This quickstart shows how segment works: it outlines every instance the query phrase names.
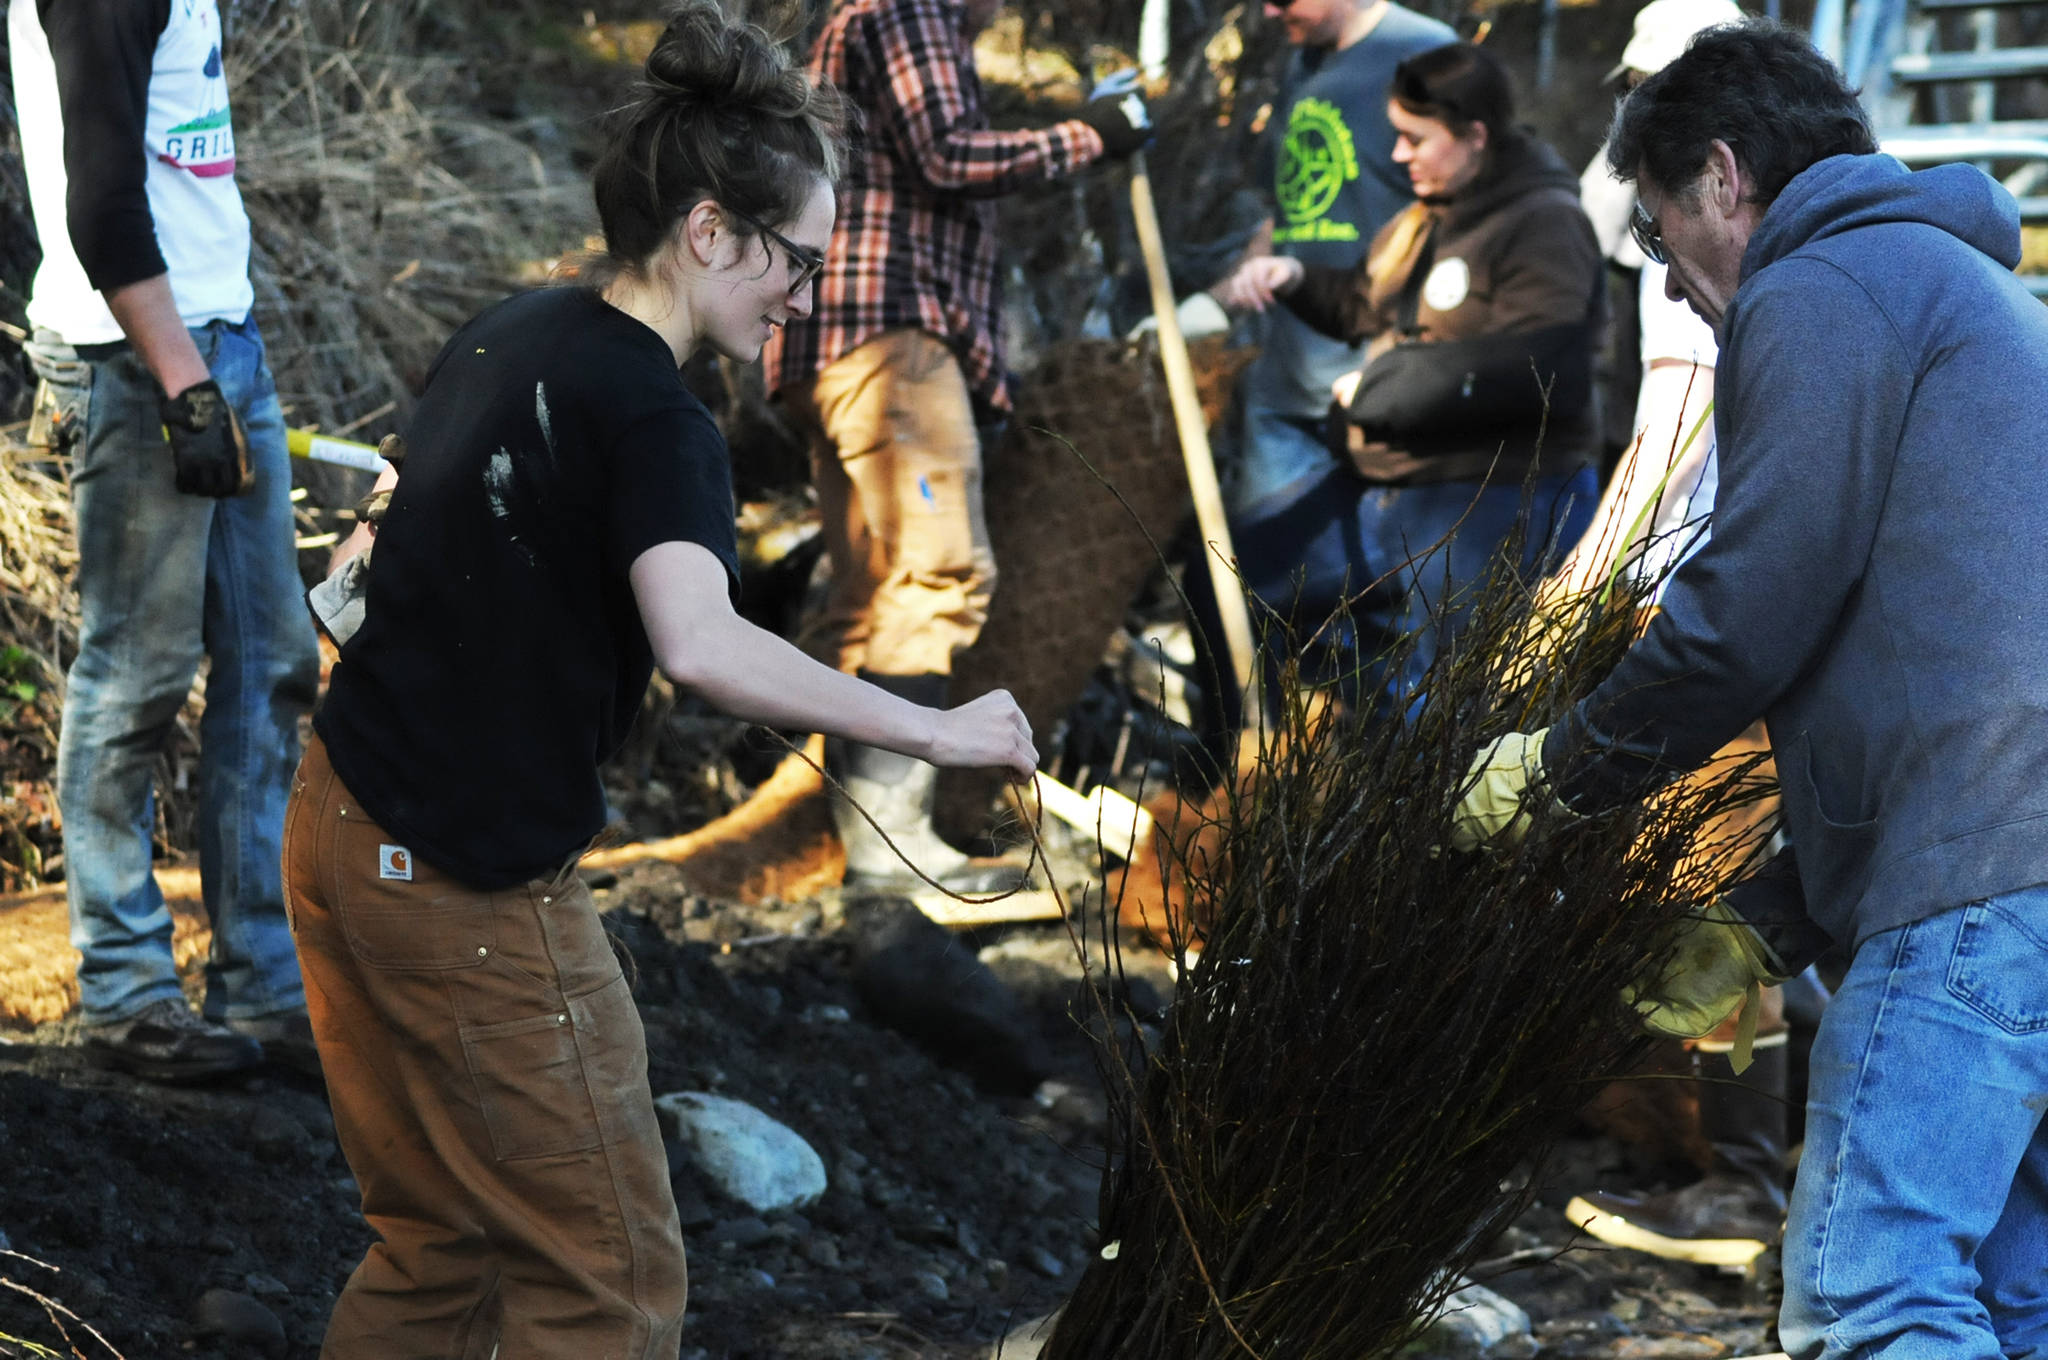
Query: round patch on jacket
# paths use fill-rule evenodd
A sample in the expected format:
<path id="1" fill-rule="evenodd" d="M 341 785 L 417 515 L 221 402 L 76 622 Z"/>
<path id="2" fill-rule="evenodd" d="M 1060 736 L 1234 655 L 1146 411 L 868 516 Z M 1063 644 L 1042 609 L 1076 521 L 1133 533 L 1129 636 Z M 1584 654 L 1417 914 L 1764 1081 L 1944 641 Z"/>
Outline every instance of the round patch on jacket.
<path id="1" fill-rule="evenodd" d="M 1438 312 L 1449 312 L 1458 307 L 1466 298 L 1469 292 L 1470 278 L 1468 266 L 1461 258 L 1452 257 L 1438 261 L 1427 276 L 1422 291 L 1422 299 L 1427 306 Z"/>

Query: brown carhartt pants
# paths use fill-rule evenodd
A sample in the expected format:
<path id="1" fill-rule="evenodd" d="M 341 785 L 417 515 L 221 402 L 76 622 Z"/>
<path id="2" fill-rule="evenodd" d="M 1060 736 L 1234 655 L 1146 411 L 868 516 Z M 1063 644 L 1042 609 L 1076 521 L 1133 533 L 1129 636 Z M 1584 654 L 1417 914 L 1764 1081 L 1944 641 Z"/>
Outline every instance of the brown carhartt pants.
<path id="1" fill-rule="evenodd" d="M 592 901 L 571 864 L 556 877 L 497 892 L 479 892 L 432 868 L 370 819 L 331 769 L 323 743 L 314 738 L 297 773 L 286 823 L 286 895 L 340 1144 L 360 1189 L 364 1216 L 379 1236 L 337 1301 L 321 1353 L 324 1360 L 488 1360 L 496 1344 L 499 1360 L 675 1360 L 687 1291 L 683 1245 L 648 1083 L 644 1031 Z"/>
<path id="2" fill-rule="evenodd" d="M 785 398 L 805 426 L 832 574 L 826 609 L 804 641 L 814 655 L 848 672 L 861 669 L 892 676 L 950 674 L 954 657 L 976 640 L 987 618 L 997 573 L 983 511 L 981 446 L 968 388 L 958 362 L 944 342 L 921 330 L 885 331 L 825 367 L 808 387 L 790 390 Z"/>

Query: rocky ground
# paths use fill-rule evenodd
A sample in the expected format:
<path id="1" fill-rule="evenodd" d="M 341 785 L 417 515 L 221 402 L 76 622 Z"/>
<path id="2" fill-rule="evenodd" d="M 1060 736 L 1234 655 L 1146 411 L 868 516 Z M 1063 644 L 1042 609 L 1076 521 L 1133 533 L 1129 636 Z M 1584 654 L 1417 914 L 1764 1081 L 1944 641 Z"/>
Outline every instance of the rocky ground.
<path id="1" fill-rule="evenodd" d="M 818 901 L 742 909 L 686 895 L 668 865 L 631 866 L 600 891 L 616 933 L 634 956 L 656 1092 L 703 1091 L 743 1100 L 795 1130 L 823 1159 L 830 1188 L 809 1207 L 764 1217 L 729 1199 L 678 1150 L 674 1180 L 690 1253 L 691 1313 L 684 1358 L 982 1357 L 1015 1326 L 1054 1308 L 1090 1253 L 1104 1107 L 1093 1069 L 1075 947 L 1056 923 L 991 929 L 959 937 L 951 952 L 899 907 Z M 67 1020 L 0 1036 L 0 1356 L 312 1358 L 337 1290 L 369 1240 L 317 1081 L 278 1069 L 222 1087 L 167 1090 L 106 1073 L 83 1061 Z M 1573 1190 L 1630 1176 L 1620 1147 L 1591 1135 L 1568 1145 L 1546 1173 L 1537 1204 L 1496 1243 L 1481 1278 L 1526 1310 L 1531 1330 L 1494 1345 L 1492 1354 L 1548 1357 L 1721 1357 L 1767 1351 L 1768 1302 L 1757 1284 L 1571 1243 L 1558 1208 Z M 1131 953 L 1123 987 L 1141 1015 L 1170 993 L 1165 961 Z"/>

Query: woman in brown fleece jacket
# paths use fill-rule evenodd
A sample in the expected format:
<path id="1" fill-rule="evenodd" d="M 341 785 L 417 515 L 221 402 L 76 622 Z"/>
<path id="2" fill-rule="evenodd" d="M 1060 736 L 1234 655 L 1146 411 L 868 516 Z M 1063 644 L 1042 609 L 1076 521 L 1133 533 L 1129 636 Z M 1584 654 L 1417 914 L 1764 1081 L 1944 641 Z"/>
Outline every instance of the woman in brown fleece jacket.
<path id="1" fill-rule="evenodd" d="M 1404 705 L 1446 631 L 1457 624 L 1460 588 L 1482 577 L 1492 554 L 1514 529 L 1526 483 L 1534 494 L 1520 567 L 1532 582 L 1568 550 L 1590 518 L 1597 494 L 1592 363 L 1604 317 L 1601 257 L 1593 229 L 1578 204 L 1577 178 L 1554 151 L 1515 125 L 1507 74 L 1489 52 L 1462 42 L 1418 54 L 1396 68 L 1388 112 L 1418 200 L 1382 228 L 1358 270 L 1313 269 L 1275 255 L 1248 261 L 1217 293 L 1226 304 L 1261 309 L 1277 298 L 1318 329 L 1365 346 L 1362 370 L 1337 384 L 1330 422 L 1330 450 L 1351 478 L 1351 492 L 1257 526 L 1291 541 L 1297 566 L 1284 581 L 1250 580 L 1253 590 L 1302 619 L 1301 605 L 1328 607 L 1368 581 L 1374 583 L 1350 604 L 1357 657 L 1371 658 L 1399 632 L 1419 631 L 1424 641 L 1403 675 L 1376 677 Z"/>

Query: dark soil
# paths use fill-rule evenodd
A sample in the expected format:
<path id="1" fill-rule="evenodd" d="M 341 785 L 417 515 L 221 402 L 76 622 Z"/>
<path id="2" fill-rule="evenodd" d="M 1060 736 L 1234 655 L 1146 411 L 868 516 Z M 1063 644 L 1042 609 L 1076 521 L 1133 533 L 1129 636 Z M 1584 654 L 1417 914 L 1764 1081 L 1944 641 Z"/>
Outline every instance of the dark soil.
<path id="1" fill-rule="evenodd" d="M 764 1220 L 719 1197 L 686 1162 L 675 1175 L 692 1276 L 684 1358 L 982 1357 L 1012 1326 L 1054 1309 L 1091 1251 L 1103 1106 L 1091 1061 L 1072 946 L 1059 926 L 1010 927 L 967 939 L 1018 999 L 1052 1078 L 1027 1097 L 992 1092 L 1003 1074 L 984 1069 L 980 1086 L 880 1022 L 854 982 L 859 936 L 832 902 L 740 909 L 686 896 L 666 865 L 629 868 L 600 898 L 635 960 L 655 1091 L 709 1090 L 750 1102 L 800 1132 L 825 1159 L 832 1188 L 809 1209 Z M 69 1020 L 0 1042 L 0 1250 L 0 1340 L 0 1355 L 40 1355 L 8 1337 L 69 1351 L 32 1289 L 98 1330 L 111 1351 L 70 1321 L 71 1343 L 83 1357 L 313 1358 L 338 1289 L 370 1241 L 316 1081 L 276 1069 L 237 1084 L 200 1089 L 160 1088 L 96 1069 L 72 1046 Z M 1536 1206 L 1493 1247 L 1489 1282 L 1528 1308 L 1545 1357 L 1719 1357 L 1764 1351 L 1769 1308 L 1757 1284 L 1617 1252 L 1573 1249 L 1558 1209 L 1573 1190 L 1626 1183 L 1631 1171 L 1614 1143 L 1589 1137 L 1565 1147 Z M 208 1334 L 196 1311 L 209 1289 L 244 1294 L 282 1323 L 283 1349 Z M 1131 955 L 1129 996 L 1141 1013 L 1170 986 L 1163 964 Z"/>
<path id="2" fill-rule="evenodd" d="M 690 1256 L 691 1312 L 685 1356 L 978 1356 L 1013 1322 L 1050 1311 L 1087 1252 L 1098 1173 L 1089 1153 L 1102 1116 L 1084 1039 L 1066 1016 L 1075 985 L 1057 969 L 1024 959 L 999 960 L 1059 1075 L 1034 1096 L 992 1095 L 871 1019 L 852 982 L 850 935 L 825 929 L 827 910 L 814 904 L 741 911 L 680 895 L 671 869 L 633 868 L 600 898 L 634 959 L 655 1091 L 708 1090 L 749 1102 L 799 1131 L 825 1159 L 833 1187 L 805 1212 L 763 1221 L 718 1195 L 685 1163 L 675 1181 Z M 275 1069 L 236 1085 L 170 1090 L 99 1070 L 68 1044 L 68 1021 L 0 1043 L 0 1249 L 0 1284 L 10 1280 L 61 1303 L 126 1357 L 263 1355 L 262 1348 L 199 1336 L 193 1308 L 209 1288 L 250 1294 L 282 1322 L 291 1357 L 313 1357 L 337 1291 L 370 1241 L 317 1082 Z M 42 1306 L 19 1290 L 0 1288 L 0 1334 L 64 1349 Z M 1056 959 L 1068 947 L 1042 932 L 1027 948 Z M 71 1340 L 93 1360 L 105 1353 L 74 1323 Z"/>

